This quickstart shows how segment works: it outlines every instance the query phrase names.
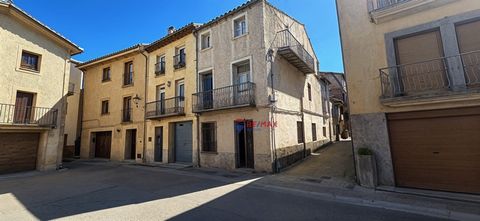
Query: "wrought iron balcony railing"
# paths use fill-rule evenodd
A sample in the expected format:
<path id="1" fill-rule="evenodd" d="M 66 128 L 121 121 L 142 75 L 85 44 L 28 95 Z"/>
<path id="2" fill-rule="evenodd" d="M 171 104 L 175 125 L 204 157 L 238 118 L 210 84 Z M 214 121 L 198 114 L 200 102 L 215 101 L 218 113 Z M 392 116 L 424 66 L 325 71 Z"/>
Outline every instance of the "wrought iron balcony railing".
<path id="1" fill-rule="evenodd" d="M 130 108 L 126 109 L 124 109 L 121 111 L 122 115 L 121 116 L 122 122 L 132 122 L 132 109 Z"/>
<path id="2" fill-rule="evenodd" d="M 47 127 L 54 127 L 56 126 L 58 111 L 57 109 L 38 107 L 20 105 L 4 104 L 0 104 L 0 124 L 25 125 L 29 125 Z"/>
<path id="3" fill-rule="evenodd" d="M 278 32 L 275 38 L 275 47 L 278 48 L 278 53 L 282 56 L 289 62 L 296 67 L 305 74 L 311 73 L 315 73 L 315 59 L 295 37 L 288 29 Z"/>
<path id="4" fill-rule="evenodd" d="M 162 100 L 158 100 L 153 102 L 150 102 L 146 104 L 146 118 L 158 118 L 176 115 L 181 115 L 185 113 L 184 111 L 185 103 L 185 98 L 182 96 L 177 96 L 179 97 L 174 97 Z"/>
<path id="5" fill-rule="evenodd" d="M 396 5 L 410 1 L 412 0 L 368 0 L 369 7 L 370 11 L 380 10 L 395 6 Z"/>
<path id="6" fill-rule="evenodd" d="M 158 75 L 165 74 L 165 62 L 159 62 L 155 64 L 155 74 Z"/>
<path id="7" fill-rule="evenodd" d="M 193 97 L 193 111 L 194 113 L 210 111 L 214 110 L 234 108 L 240 107 L 251 106 L 255 106 L 255 84 L 251 82 L 246 83 L 238 84 L 197 93 L 192 95 Z"/>
<path id="8" fill-rule="evenodd" d="M 471 52 L 449 57 L 446 57 L 420 62 L 390 67 L 380 69 L 380 77 L 382 92 L 382 98 L 389 98 L 407 96 L 428 95 L 451 91 L 455 85 L 452 82 L 451 77 L 455 75 L 462 74 L 465 79 L 464 89 L 480 88 L 480 51 Z"/>
<path id="9" fill-rule="evenodd" d="M 182 68 L 186 66 L 186 54 L 184 53 L 180 53 L 176 55 L 173 58 L 174 62 L 174 68 L 177 69 Z"/>

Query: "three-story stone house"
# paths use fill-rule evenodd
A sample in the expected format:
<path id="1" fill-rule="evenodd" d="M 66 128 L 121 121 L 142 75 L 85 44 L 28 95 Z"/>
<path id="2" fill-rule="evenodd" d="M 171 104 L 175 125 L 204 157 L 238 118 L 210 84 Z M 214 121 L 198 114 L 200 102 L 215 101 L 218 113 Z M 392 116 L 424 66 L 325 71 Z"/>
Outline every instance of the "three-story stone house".
<path id="1" fill-rule="evenodd" d="M 317 69 L 317 60 L 304 25 L 263 0 L 252 0 L 201 26 L 196 30 L 198 55 L 197 82 L 198 93 L 193 95 L 193 111 L 199 115 L 199 137 L 200 165 L 210 167 L 233 168 L 249 168 L 258 171 L 274 171 L 285 167 L 302 158 L 324 143 L 330 141 L 329 111 L 323 112 L 320 80 L 315 73 Z M 328 96 L 325 104 L 328 105 Z"/>
<path id="2" fill-rule="evenodd" d="M 198 25 L 190 24 L 176 30 L 172 27 L 169 28 L 166 36 L 152 43 L 145 48 L 149 55 L 149 68 L 147 78 L 147 103 L 145 107 L 145 111 L 147 134 L 148 139 L 146 149 L 147 153 L 146 157 L 148 163 L 170 163 L 197 164 L 196 137 L 196 125 L 195 116 L 192 112 L 192 101 L 191 96 L 196 90 L 196 48 L 195 39 L 193 32 Z"/>
<path id="3" fill-rule="evenodd" d="M 373 150 L 377 163 L 379 184 L 383 186 L 393 186 L 457 192 L 480 193 L 480 97 L 478 86 L 480 82 L 480 3 L 476 0 L 373 0 L 359 1 L 337 0 L 345 69 L 349 94 L 354 149 L 365 147 Z"/>

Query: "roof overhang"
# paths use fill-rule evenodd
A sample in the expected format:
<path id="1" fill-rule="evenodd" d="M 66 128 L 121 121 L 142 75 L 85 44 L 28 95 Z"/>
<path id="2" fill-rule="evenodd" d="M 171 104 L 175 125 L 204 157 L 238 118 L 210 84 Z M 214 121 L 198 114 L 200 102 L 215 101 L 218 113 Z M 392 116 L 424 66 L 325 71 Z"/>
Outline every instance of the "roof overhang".
<path id="1" fill-rule="evenodd" d="M 129 56 L 133 53 L 135 53 L 140 52 L 144 50 L 144 44 L 136 44 L 136 45 L 120 50 L 116 52 L 105 55 L 77 65 L 77 68 L 84 70 L 91 67 L 102 63 L 108 61 L 116 59 L 122 57 Z"/>

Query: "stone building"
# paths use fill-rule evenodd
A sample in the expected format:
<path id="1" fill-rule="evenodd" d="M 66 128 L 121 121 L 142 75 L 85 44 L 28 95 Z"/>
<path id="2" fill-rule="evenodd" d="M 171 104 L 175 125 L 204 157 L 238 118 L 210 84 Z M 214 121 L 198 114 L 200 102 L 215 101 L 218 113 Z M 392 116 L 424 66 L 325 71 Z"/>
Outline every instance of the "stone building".
<path id="1" fill-rule="evenodd" d="M 68 87 L 71 63 L 70 56 L 83 52 L 82 49 L 58 33 L 43 24 L 13 4 L 9 1 L 0 1 L 0 106 L 0 173 L 6 173 L 33 170 L 48 170 L 60 168 L 62 163 L 63 137 L 65 118 L 66 98 L 69 93 Z"/>
<path id="2" fill-rule="evenodd" d="M 480 109 L 480 95 L 478 86 L 480 82 L 480 2 L 476 0 L 368 0 L 361 1 L 337 0 L 346 76 L 349 90 L 349 106 L 351 117 L 354 149 L 365 147 L 373 150 L 377 163 L 379 184 L 383 186 L 395 186 L 457 192 L 480 193 Z"/>
<path id="3" fill-rule="evenodd" d="M 322 110 L 321 84 L 316 75 L 317 60 L 304 25 L 264 0 L 252 0 L 214 19 L 199 27 L 196 32 L 198 53 L 198 93 L 193 95 L 193 111 L 199 114 L 199 135 L 200 165 L 210 167 L 233 168 L 249 168 L 259 171 L 274 171 L 284 168 L 307 155 L 321 145 L 330 141 L 330 120 L 328 108 Z"/>

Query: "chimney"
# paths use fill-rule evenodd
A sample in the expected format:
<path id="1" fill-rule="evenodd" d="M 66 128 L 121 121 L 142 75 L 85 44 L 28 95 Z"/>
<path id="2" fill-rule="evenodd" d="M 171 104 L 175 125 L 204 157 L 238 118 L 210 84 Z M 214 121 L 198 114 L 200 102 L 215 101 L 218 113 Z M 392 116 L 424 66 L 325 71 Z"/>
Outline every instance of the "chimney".
<path id="1" fill-rule="evenodd" d="M 174 26 L 170 26 L 167 31 L 168 36 L 169 35 L 175 32 L 176 30 Z"/>

